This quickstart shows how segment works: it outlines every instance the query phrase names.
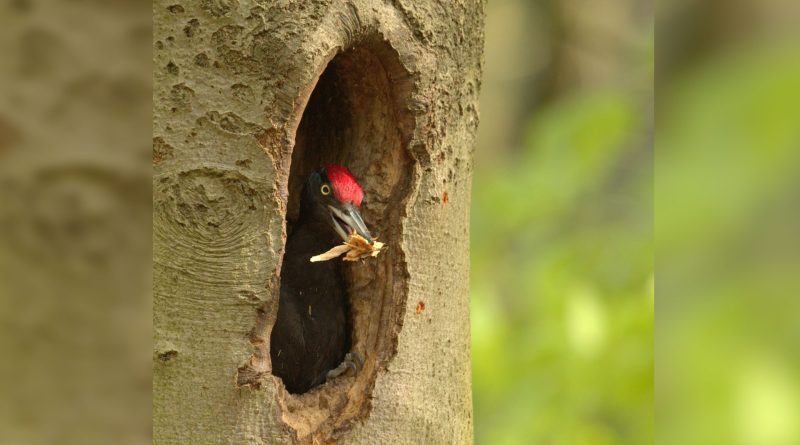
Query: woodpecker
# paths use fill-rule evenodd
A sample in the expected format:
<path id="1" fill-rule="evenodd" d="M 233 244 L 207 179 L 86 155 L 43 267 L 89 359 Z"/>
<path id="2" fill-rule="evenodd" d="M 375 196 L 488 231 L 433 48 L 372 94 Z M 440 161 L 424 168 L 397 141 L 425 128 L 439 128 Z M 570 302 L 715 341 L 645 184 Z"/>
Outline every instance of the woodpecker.
<path id="1" fill-rule="evenodd" d="M 351 233 L 357 233 L 372 243 L 372 238 L 359 212 L 364 195 L 362 188 L 347 168 L 337 165 L 329 165 L 312 173 L 305 183 L 301 194 L 299 216 L 286 242 L 281 274 L 279 308 L 271 336 L 271 357 L 273 374 L 281 378 L 289 393 L 303 393 L 352 367 L 358 359 L 348 352 L 350 348 L 349 305 L 340 261 L 310 262 L 310 258 L 348 239 Z"/>

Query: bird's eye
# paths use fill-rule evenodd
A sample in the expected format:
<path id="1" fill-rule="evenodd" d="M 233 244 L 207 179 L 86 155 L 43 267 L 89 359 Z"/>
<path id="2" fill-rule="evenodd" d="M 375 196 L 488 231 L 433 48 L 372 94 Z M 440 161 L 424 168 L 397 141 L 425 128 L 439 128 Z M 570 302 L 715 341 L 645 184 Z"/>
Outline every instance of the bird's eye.
<path id="1" fill-rule="evenodd" d="M 323 195 L 329 195 L 331 192 L 330 186 L 326 184 L 323 184 L 320 190 Z"/>

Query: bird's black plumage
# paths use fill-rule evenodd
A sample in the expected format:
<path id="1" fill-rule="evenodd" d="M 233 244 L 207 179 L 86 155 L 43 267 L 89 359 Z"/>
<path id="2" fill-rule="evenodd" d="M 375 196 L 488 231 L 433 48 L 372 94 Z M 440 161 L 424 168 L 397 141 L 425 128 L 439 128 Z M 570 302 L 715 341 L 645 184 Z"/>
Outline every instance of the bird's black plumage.
<path id="1" fill-rule="evenodd" d="M 350 348 L 348 303 L 340 261 L 309 262 L 311 257 L 321 253 L 342 242 L 331 224 L 331 215 L 327 206 L 338 204 L 330 192 L 326 195 L 320 192 L 323 185 L 332 186 L 322 170 L 312 174 L 306 182 L 301 196 L 299 217 L 286 243 L 281 275 L 281 287 L 278 314 L 271 336 L 271 354 L 273 373 L 282 379 L 288 391 L 292 393 L 303 393 L 325 381 L 328 372 L 339 365 Z"/>

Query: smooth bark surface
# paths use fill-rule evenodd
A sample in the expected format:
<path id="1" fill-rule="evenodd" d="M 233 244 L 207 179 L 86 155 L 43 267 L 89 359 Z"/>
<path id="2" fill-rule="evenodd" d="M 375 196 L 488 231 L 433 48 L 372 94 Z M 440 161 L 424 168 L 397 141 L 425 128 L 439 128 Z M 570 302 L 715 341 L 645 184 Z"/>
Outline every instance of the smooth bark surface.
<path id="1" fill-rule="evenodd" d="M 153 136 L 154 192 L 154 442 L 158 444 L 273 443 L 471 443 L 472 413 L 469 338 L 469 201 L 483 42 L 483 6 L 480 1 L 350 1 L 254 2 L 243 0 L 157 1 L 154 5 L 154 113 Z M 269 372 L 269 335 L 276 312 L 283 244 L 296 210 L 299 187 L 309 170 L 331 161 L 349 166 L 365 189 L 364 219 L 386 245 L 380 256 L 353 265 L 347 272 L 354 318 L 353 349 L 365 356 L 365 367 L 356 375 L 343 376 L 302 396 L 290 396 Z"/>

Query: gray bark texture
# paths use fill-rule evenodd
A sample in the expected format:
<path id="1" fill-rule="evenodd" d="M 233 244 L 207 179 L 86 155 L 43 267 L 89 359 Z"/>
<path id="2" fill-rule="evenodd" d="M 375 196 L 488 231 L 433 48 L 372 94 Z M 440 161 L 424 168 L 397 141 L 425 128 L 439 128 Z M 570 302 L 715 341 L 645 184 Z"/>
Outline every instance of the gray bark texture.
<path id="1" fill-rule="evenodd" d="M 356 0 L 340 1 L 156 0 L 154 4 L 153 218 L 154 266 L 154 344 L 153 419 L 155 444 L 330 444 L 447 444 L 472 442 L 472 414 L 469 322 L 469 220 L 472 155 L 478 121 L 477 105 L 482 64 L 484 4 L 477 0 Z M 380 256 L 345 266 L 353 317 L 353 349 L 366 359 L 363 369 L 332 380 L 304 395 L 290 395 L 270 372 L 269 337 L 277 309 L 283 246 L 296 212 L 300 186 L 312 169 L 334 161 L 351 169 L 365 190 L 364 220 L 386 246 Z"/>

